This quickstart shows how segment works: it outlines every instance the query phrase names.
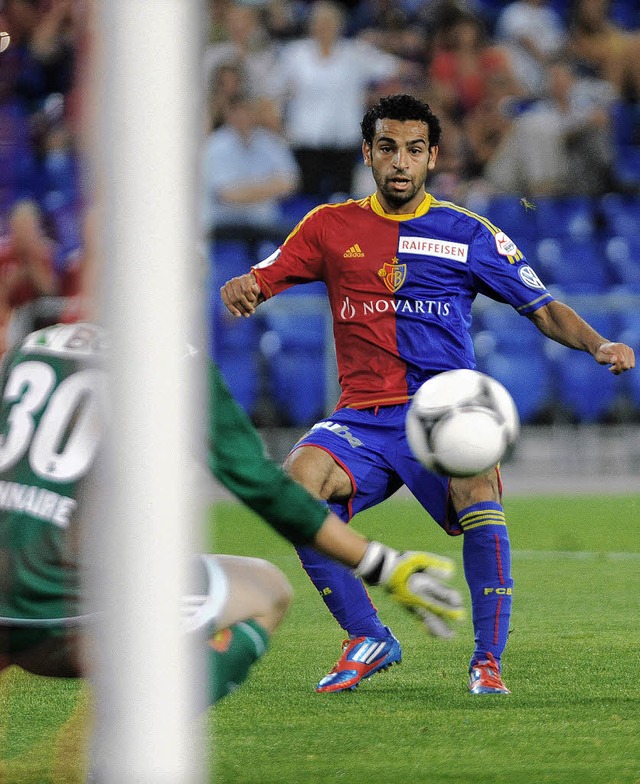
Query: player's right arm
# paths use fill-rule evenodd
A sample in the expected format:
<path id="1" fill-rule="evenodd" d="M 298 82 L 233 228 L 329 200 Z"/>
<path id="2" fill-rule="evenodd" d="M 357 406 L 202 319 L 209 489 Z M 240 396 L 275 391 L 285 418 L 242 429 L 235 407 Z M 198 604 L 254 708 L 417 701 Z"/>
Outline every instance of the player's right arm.
<path id="1" fill-rule="evenodd" d="M 293 229 L 280 248 L 262 261 L 254 265 L 249 273 L 233 278 L 225 283 L 220 290 L 222 300 L 231 314 L 237 317 L 250 317 L 260 303 L 292 286 L 316 281 L 324 279 L 324 246 L 323 239 L 325 226 L 326 212 L 321 206 L 312 211 Z"/>
<path id="2" fill-rule="evenodd" d="M 221 297 L 223 302 L 231 314 L 237 317 L 249 317 L 254 313 L 256 308 L 265 298 L 257 282 L 255 275 L 251 272 L 240 276 L 232 278 L 223 285 L 220 290 Z"/>

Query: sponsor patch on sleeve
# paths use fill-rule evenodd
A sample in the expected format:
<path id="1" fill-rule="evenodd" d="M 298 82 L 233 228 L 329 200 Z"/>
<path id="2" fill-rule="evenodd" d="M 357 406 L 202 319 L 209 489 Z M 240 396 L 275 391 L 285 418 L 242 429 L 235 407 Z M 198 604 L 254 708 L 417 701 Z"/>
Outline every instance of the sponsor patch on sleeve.
<path id="1" fill-rule="evenodd" d="M 534 289 L 544 289 L 545 286 L 531 267 L 527 265 L 523 265 L 518 268 L 518 273 L 523 283 L 527 286 Z"/>
<path id="2" fill-rule="evenodd" d="M 518 251 L 516 244 L 503 232 L 500 231 L 495 234 L 495 242 L 498 253 L 504 256 L 514 256 Z"/>

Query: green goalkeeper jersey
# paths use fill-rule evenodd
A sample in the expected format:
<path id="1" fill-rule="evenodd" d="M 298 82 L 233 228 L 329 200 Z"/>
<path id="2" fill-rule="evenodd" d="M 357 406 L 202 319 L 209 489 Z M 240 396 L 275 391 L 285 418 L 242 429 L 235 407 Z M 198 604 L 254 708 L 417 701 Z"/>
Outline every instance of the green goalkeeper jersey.
<path id="1" fill-rule="evenodd" d="M 56 325 L 31 334 L 5 357 L 0 374 L 0 590 L 0 626 L 19 627 L 10 639 L 14 650 L 28 646 L 47 634 L 61 634 L 65 625 L 81 619 L 76 551 L 80 524 L 75 515 L 80 484 L 88 476 L 101 442 L 104 419 L 101 402 L 106 384 L 102 364 L 105 340 L 104 331 L 91 323 Z M 328 515 L 326 506 L 313 498 L 266 455 L 262 440 L 246 415 L 231 396 L 214 363 L 209 362 L 209 466 L 221 483 L 286 538 L 295 543 L 310 543 Z"/>
<path id="2" fill-rule="evenodd" d="M 0 375 L 0 557 L 0 623 L 24 628 L 24 644 L 32 643 L 39 627 L 58 634 L 61 626 L 56 620 L 78 616 L 78 575 L 74 542 L 77 534 L 75 515 L 79 485 L 89 472 L 100 444 L 103 421 L 100 403 L 104 382 L 104 370 L 99 367 L 104 345 L 104 332 L 94 324 L 80 323 L 71 325 L 55 325 L 30 334 L 5 357 Z"/>

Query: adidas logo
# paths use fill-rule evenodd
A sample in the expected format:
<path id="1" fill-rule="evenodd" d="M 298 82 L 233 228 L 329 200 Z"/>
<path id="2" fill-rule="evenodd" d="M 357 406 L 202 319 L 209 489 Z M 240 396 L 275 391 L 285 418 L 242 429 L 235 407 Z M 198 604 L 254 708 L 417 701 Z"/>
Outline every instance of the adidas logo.
<path id="1" fill-rule="evenodd" d="M 352 245 L 349 249 L 344 252 L 343 258 L 347 258 L 364 257 L 365 254 L 362 251 L 358 243 Z"/>

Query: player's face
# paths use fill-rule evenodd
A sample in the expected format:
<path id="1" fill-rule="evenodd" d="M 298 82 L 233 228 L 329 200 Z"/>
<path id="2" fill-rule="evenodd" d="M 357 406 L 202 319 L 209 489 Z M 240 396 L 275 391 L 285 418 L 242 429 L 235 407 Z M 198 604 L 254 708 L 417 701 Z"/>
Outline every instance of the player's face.
<path id="1" fill-rule="evenodd" d="M 390 213 L 403 214 L 414 212 L 424 197 L 424 186 L 428 171 L 434 168 L 438 150 L 437 145 L 429 149 L 429 132 L 426 123 L 416 120 L 402 121 L 383 118 L 377 121 L 374 138 L 371 145 L 363 142 L 363 153 L 365 164 L 371 167 L 380 200 L 386 211 Z"/>

